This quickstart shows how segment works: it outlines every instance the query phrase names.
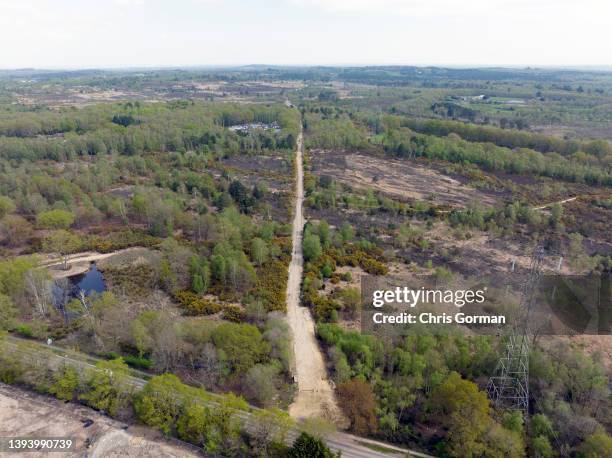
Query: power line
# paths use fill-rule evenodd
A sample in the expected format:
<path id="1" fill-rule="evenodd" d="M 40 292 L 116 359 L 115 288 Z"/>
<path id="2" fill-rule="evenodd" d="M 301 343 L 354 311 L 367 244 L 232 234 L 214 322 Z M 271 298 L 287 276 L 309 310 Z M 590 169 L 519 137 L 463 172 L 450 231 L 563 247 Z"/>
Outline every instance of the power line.
<path id="1" fill-rule="evenodd" d="M 532 255 L 529 273 L 523 285 L 518 317 L 511 331 L 507 341 L 504 355 L 499 359 L 493 375 L 489 380 L 487 387 L 488 395 L 495 406 L 502 409 L 528 411 L 529 403 L 529 369 L 530 335 L 529 322 L 536 295 L 536 291 L 540 280 L 540 269 L 544 254 L 543 246 L 537 246 Z"/>

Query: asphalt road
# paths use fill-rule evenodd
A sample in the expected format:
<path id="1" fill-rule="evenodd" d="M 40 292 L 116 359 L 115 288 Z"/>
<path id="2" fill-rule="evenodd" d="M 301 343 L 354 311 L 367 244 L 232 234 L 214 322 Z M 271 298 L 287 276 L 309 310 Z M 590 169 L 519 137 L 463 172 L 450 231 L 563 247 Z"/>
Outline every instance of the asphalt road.
<path id="1" fill-rule="evenodd" d="M 22 359 L 35 363 L 50 363 L 59 365 L 63 363 L 72 365 L 83 371 L 96 368 L 95 363 L 100 359 L 52 345 L 48 345 L 35 341 L 18 338 L 14 336 L 8 336 L 0 345 L 3 351 L 17 356 Z M 336 432 L 326 436 L 325 441 L 332 450 L 341 451 L 344 458 L 377 458 L 412 457 L 426 458 L 432 456 L 423 453 L 397 447 L 393 445 L 340 432 Z M 126 381 L 136 390 L 143 389 L 151 375 L 140 371 L 132 370 Z M 249 429 L 249 423 L 253 423 L 252 413 L 245 412 L 238 415 L 245 423 L 245 427 Z M 288 433 L 288 443 L 292 443 L 301 431 L 297 428 Z M 375 447 L 381 447 L 388 451 L 383 452 L 367 447 L 363 443 L 367 443 Z M 258 407 L 251 407 L 251 411 L 258 411 Z M 212 393 L 207 393 L 213 398 L 217 396 Z M 212 399 L 208 404 L 215 404 Z"/>

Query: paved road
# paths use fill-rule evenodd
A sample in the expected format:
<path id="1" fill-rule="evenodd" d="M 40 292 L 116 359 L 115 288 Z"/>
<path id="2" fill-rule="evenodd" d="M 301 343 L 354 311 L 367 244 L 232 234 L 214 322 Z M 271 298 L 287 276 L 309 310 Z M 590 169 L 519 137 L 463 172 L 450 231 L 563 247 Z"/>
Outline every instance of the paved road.
<path id="1" fill-rule="evenodd" d="M 40 342 L 23 339 L 12 336 L 8 336 L 4 341 L 0 340 L 0 347 L 3 352 L 9 353 L 33 364 L 42 364 L 56 366 L 63 364 L 71 364 L 82 372 L 88 369 L 95 369 L 95 363 L 100 359 L 56 346 L 48 346 Z M 332 450 L 341 451 L 344 458 L 387 458 L 413 456 L 424 458 L 430 458 L 430 455 L 397 447 L 393 445 L 338 432 L 326 436 L 325 441 Z M 150 375 L 140 371 L 132 370 L 127 378 L 127 383 L 136 391 L 142 389 L 146 384 Z M 249 429 L 249 423 L 254 424 L 251 413 L 261 409 L 251 406 L 251 412 L 242 412 L 238 415 L 245 424 L 245 428 Z M 382 452 L 374 450 L 363 445 L 365 442 L 374 446 L 383 447 L 390 452 Z M 290 432 L 288 436 L 290 444 L 301 431 L 297 429 Z M 216 404 L 214 398 L 220 396 L 213 393 L 207 393 L 211 398 L 209 404 Z M 198 398 L 198 402 L 203 401 Z"/>

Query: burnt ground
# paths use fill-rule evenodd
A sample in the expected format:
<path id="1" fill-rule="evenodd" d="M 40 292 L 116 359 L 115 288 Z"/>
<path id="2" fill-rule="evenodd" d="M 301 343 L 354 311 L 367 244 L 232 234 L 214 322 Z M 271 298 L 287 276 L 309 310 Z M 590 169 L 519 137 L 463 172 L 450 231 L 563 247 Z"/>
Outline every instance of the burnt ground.
<path id="1" fill-rule="evenodd" d="M 317 175 L 328 175 L 338 182 L 359 189 L 371 189 L 396 200 L 403 201 L 420 200 L 455 207 L 466 207 L 473 203 L 495 206 L 505 194 L 490 190 L 480 190 L 467 185 L 468 180 L 455 174 L 447 174 L 421 161 L 397 160 L 355 152 L 311 150 L 310 155 L 313 173 Z"/>
<path id="2" fill-rule="evenodd" d="M 251 190 L 255 185 L 265 183 L 268 189 L 263 199 L 268 206 L 269 216 L 276 221 L 288 223 L 291 209 L 291 197 L 293 193 L 293 168 L 290 158 L 281 154 L 273 154 L 269 155 L 236 155 L 232 157 L 223 159 L 211 169 L 215 177 L 220 177 L 223 172 L 228 173 L 232 179 L 236 179 Z"/>

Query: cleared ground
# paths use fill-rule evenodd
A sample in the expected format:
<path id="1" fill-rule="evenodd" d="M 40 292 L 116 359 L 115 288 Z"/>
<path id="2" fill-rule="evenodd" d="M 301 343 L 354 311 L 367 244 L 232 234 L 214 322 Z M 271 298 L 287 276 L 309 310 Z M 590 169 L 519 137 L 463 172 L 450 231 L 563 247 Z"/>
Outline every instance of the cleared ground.
<path id="1" fill-rule="evenodd" d="M 45 437 L 70 437 L 76 441 L 76 447 L 72 452 L 52 453 L 40 453 L 0 454 L 0 456 L 38 457 L 43 456 L 51 458 L 84 457 L 192 457 L 203 456 L 193 448 L 165 440 L 161 434 L 147 428 L 131 427 L 125 430 L 123 424 L 102 415 L 88 408 L 72 403 L 67 404 L 53 398 L 25 391 L 15 387 L 0 384 L 0 437 L 22 437 L 26 436 Z M 84 420 L 93 420 L 93 424 L 86 428 Z"/>
<path id="2" fill-rule="evenodd" d="M 468 186 L 455 178 L 411 161 L 402 161 L 370 156 L 363 154 L 332 151 L 311 150 L 311 155 L 314 173 L 319 176 L 328 175 L 338 182 L 359 189 L 372 189 L 393 198 L 401 200 L 428 200 L 441 205 L 448 205 L 456 207 L 464 207 L 473 202 L 488 205 L 495 205 L 497 201 L 495 193 L 478 190 Z"/>
<path id="3" fill-rule="evenodd" d="M 323 418 L 333 421 L 340 426 L 345 426 L 343 416 L 336 402 L 334 392 L 328 379 L 323 357 L 315 337 L 314 321 L 308 308 L 300 306 L 300 287 L 303 267 L 302 240 L 304 221 L 302 204 L 304 195 L 303 186 L 302 145 L 302 138 L 300 134 L 296 156 L 297 168 L 295 209 L 292 233 L 292 240 L 293 248 L 287 287 L 287 313 L 288 321 L 292 331 L 295 359 L 295 378 L 299 389 L 293 403 L 289 408 L 289 412 L 292 417 L 299 419 L 316 417 Z"/>

